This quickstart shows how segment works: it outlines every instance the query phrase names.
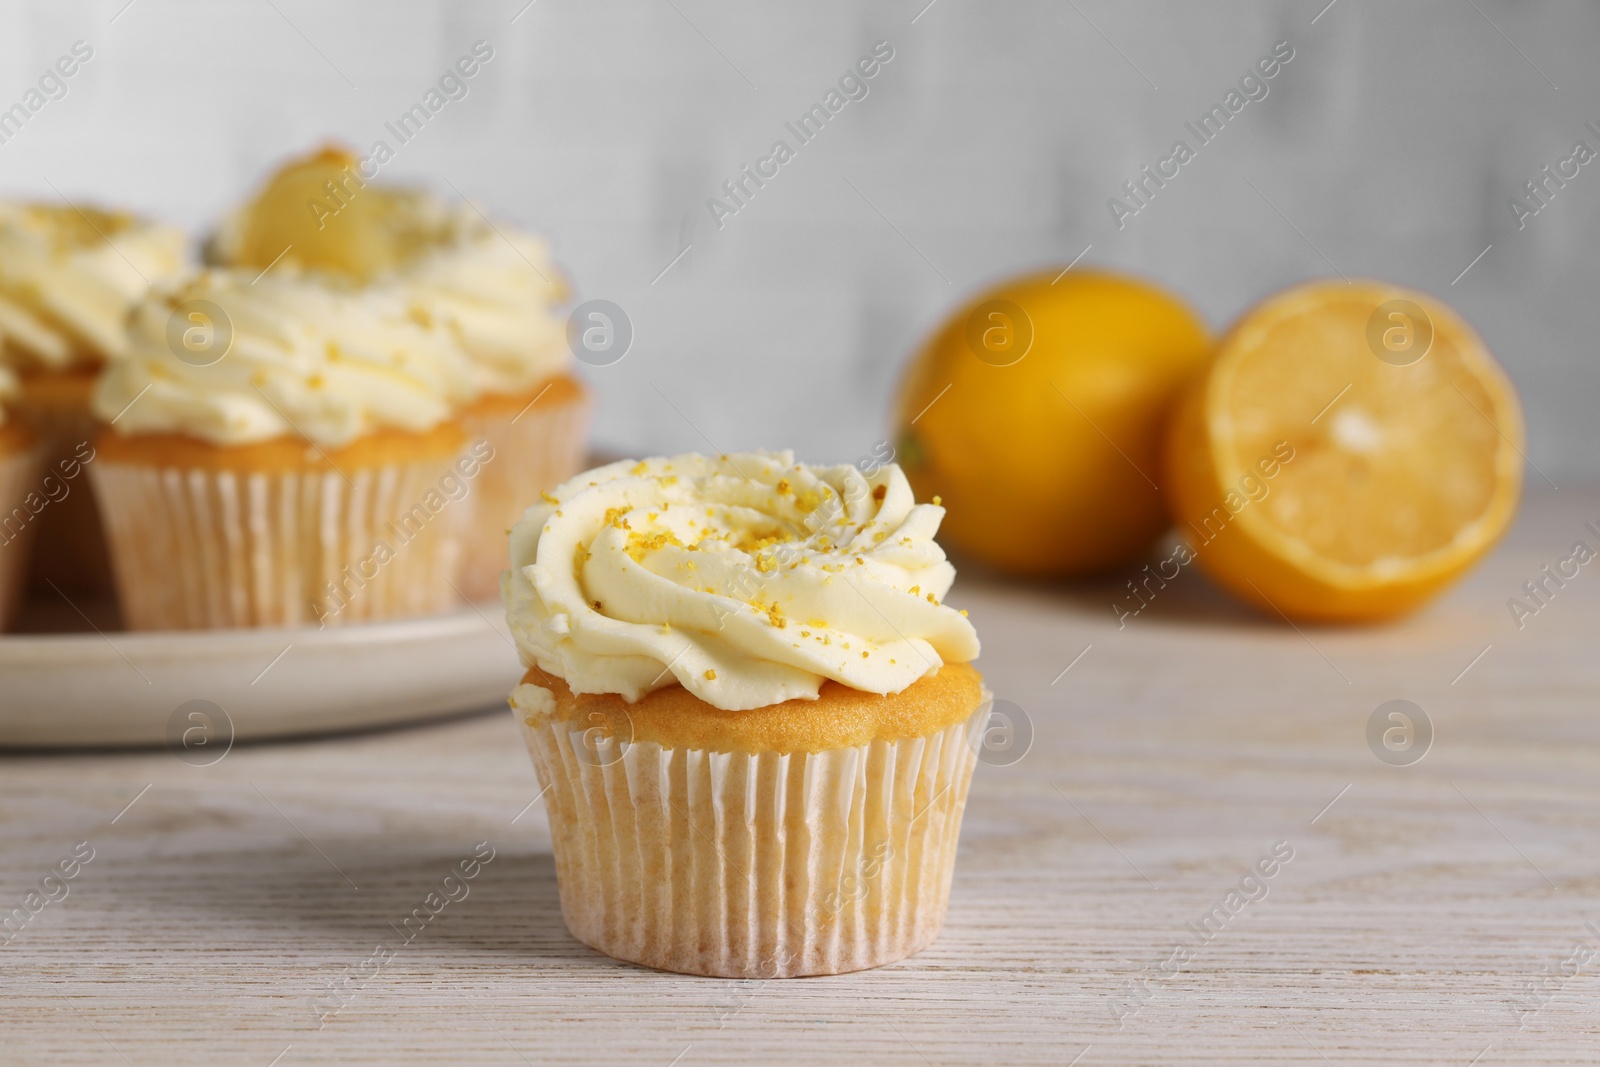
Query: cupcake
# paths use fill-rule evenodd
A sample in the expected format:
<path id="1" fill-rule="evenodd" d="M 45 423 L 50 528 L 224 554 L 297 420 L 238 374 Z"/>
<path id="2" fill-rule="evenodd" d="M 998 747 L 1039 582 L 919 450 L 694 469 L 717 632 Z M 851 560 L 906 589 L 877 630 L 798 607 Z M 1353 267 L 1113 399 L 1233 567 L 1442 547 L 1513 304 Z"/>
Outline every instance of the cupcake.
<path id="1" fill-rule="evenodd" d="M 483 464 L 453 415 L 467 369 L 457 349 L 411 320 L 400 302 L 280 268 L 269 275 L 211 269 L 149 298 L 133 312 L 131 351 L 111 363 L 93 392 L 93 410 L 108 424 L 95 443 L 98 456 L 90 469 L 105 519 L 124 620 L 133 629 L 326 625 L 436 613 L 454 606 L 463 502 Z"/>
<path id="2" fill-rule="evenodd" d="M 33 431 L 25 424 L 7 417 L 5 404 L 15 401 L 19 390 L 16 377 L 10 369 L 0 363 L 0 632 L 8 629 L 25 590 L 29 547 L 37 532 L 37 516 L 43 512 L 49 501 L 37 479 L 44 450 Z"/>
<path id="3" fill-rule="evenodd" d="M 865 477 L 854 468 L 801 466 L 790 453 L 753 453 L 710 459 L 695 455 L 617 463 L 576 476 L 529 509 L 513 530 L 504 592 L 508 621 L 529 672 L 510 697 L 546 797 L 563 914 L 574 937 L 613 957 L 665 970 L 721 977 L 776 977 L 841 973 L 896 961 L 931 944 L 943 924 L 965 798 L 988 705 L 981 678 L 970 665 L 980 646 L 964 614 L 940 603 L 955 575 L 934 538 L 944 509 L 916 502 L 898 466 Z"/>
<path id="4" fill-rule="evenodd" d="M 276 262 L 342 275 L 403 300 L 409 315 L 422 326 L 443 332 L 466 353 L 471 369 L 470 394 L 460 413 L 470 440 L 485 442 L 491 456 L 473 487 L 470 521 L 464 530 L 462 589 L 473 600 L 494 597 L 507 564 L 505 535 L 528 501 L 572 475 L 582 464 L 593 400 L 575 375 L 559 308 L 568 291 L 544 241 L 507 224 L 494 224 L 470 205 L 450 203 L 425 191 L 368 184 L 361 161 L 345 149 L 328 148 L 283 167 L 252 202 L 225 223 L 212 244 L 212 256 L 223 262 L 262 269 Z"/>
<path id="5" fill-rule="evenodd" d="M 0 202 L 0 362 L 21 377 L 17 415 L 30 423 L 46 447 L 49 462 L 77 469 L 95 432 L 88 401 L 94 378 L 105 360 L 127 349 L 126 314 L 151 285 L 171 280 L 184 268 L 185 236 L 178 229 L 118 212 L 67 205 Z M 109 568 L 93 496 L 86 485 L 74 479 L 63 483 L 66 492 L 39 514 L 33 571 L 41 585 L 47 580 L 68 591 L 104 592 L 110 589 Z"/>

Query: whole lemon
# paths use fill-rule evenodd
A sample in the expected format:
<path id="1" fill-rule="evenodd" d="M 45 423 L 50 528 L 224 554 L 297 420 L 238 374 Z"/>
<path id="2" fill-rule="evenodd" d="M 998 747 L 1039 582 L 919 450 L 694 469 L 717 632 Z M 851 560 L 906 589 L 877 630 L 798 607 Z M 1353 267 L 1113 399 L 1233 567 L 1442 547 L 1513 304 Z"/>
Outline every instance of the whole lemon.
<path id="1" fill-rule="evenodd" d="M 1107 273 L 1073 270 L 1024 276 L 979 296 L 950 318 L 910 365 L 896 401 L 897 457 L 920 498 L 939 496 L 948 510 L 941 535 L 960 551 L 1007 573 L 1034 576 L 1065 576 L 1097 572 L 1140 557 L 1169 524 L 1158 483 L 1160 447 L 1167 410 L 1184 383 L 1204 367 L 1210 347 L 1206 325 L 1187 304 L 1146 280 Z"/>

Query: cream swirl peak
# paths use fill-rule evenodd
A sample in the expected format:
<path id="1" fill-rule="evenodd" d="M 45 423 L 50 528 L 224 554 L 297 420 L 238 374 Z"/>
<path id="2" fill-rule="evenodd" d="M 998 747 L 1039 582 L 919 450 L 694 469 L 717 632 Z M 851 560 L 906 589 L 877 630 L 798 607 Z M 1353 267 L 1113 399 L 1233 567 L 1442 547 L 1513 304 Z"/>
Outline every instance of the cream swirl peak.
<path id="1" fill-rule="evenodd" d="M 0 202 L 0 359 L 21 368 L 58 370 L 84 364 L 94 364 L 127 348 L 126 314 L 151 285 L 169 281 L 185 267 L 185 237 L 179 229 L 120 213 L 78 206 Z"/>
<path id="2" fill-rule="evenodd" d="M 447 332 L 469 356 L 475 392 L 517 396 L 564 370 L 572 362 L 565 338 L 565 320 L 556 310 L 568 293 L 544 240 L 506 223 L 493 223 L 472 204 L 453 202 L 425 190 L 373 184 L 352 151 L 333 145 L 283 166 L 252 201 L 223 222 L 210 247 L 218 263 L 261 269 L 276 262 L 358 283 L 403 300 L 414 317 Z"/>
<path id="3" fill-rule="evenodd" d="M 579 475 L 530 508 L 511 533 L 511 572 L 502 580 L 509 624 L 525 663 L 560 676 L 575 693 L 619 693 L 629 702 L 675 681 L 709 704 L 724 710 L 745 710 L 796 698 L 815 699 L 826 678 L 869 693 L 899 692 L 944 663 L 973 660 L 980 650 L 976 634 L 964 615 L 940 603 L 956 573 L 933 538 L 945 511 L 937 505 L 917 504 L 899 467 L 888 465 L 869 478 L 850 466 L 822 467 L 797 464 L 790 452 L 737 454 L 714 459 L 693 454 L 613 464 Z"/>
<path id="4" fill-rule="evenodd" d="M 253 271 L 206 270 L 179 286 L 152 295 L 134 311 L 130 353 L 113 361 L 97 382 L 92 401 L 93 412 L 123 433 L 178 433 L 221 445 L 242 445 L 294 434 L 323 447 L 341 447 L 380 428 L 422 432 L 444 421 L 470 388 L 471 371 L 456 344 L 410 318 L 402 301 L 366 291 L 347 291 L 282 268 L 259 278 Z M 221 353 L 178 358 L 189 323 L 174 319 L 176 310 L 191 301 L 203 301 L 193 329 L 213 331 L 204 347 Z"/>

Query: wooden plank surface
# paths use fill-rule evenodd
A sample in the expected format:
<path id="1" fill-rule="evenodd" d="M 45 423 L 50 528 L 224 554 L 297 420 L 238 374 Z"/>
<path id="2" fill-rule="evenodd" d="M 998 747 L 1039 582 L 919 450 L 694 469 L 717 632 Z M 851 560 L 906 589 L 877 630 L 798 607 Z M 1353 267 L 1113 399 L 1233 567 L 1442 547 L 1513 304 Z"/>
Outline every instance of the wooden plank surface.
<path id="1" fill-rule="evenodd" d="M 744 983 L 653 973 L 597 956 L 565 933 L 534 776 L 508 713 L 498 711 L 412 729 L 299 743 L 236 747 L 214 766 L 190 767 L 167 752 L 0 755 L 0 913 L 15 907 L 83 841 L 94 855 L 0 951 L 0 1063 L 245 1064 L 419 1063 L 772 1064 L 1544 1064 L 1600 1062 L 1600 869 L 1600 562 L 1586 567 L 1518 630 L 1505 601 L 1581 539 L 1600 549 L 1600 491 L 1534 492 L 1511 540 L 1464 585 L 1416 619 L 1373 630 L 1296 629 L 1236 607 L 1186 572 L 1120 630 L 1110 606 L 1122 583 L 1027 589 L 965 576 L 952 596 L 978 623 L 989 684 L 1032 720 L 1033 747 L 1013 766 L 981 765 L 972 790 L 945 934 L 932 949 L 895 967 L 833 978 Z M 1423 707 L 1437 735 L 1425 759 L 1401 768 L 1379 761 L 1364 736 L 1374 708 L 1397 697 Z M 398 926 L 481 841 L 494 850 L 468 891 L 407 940 Z M 1226 896 L 1273 847 L 1294 853 L 1230 915 Z M 323 1021 L 313 1001 L 349 973 L 349 1002 Z M 1227 921 L 1203 943 L 1190 929 L 1220 904 Z M 389 961 L 369 963 L 377 943 L 399 946 Z"/>

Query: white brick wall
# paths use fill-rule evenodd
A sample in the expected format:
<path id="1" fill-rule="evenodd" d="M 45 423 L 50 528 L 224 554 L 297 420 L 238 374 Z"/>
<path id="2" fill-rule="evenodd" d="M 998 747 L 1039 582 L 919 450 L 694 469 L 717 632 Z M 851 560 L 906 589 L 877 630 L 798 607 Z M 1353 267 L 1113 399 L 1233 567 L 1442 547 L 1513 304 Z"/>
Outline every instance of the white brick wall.
<path id="1" fill-rule="evenodd" d="M 1014 271 L 1068 260 L 1092 242 L 1086 261 L 1148 273 L 1187 293 L 1218 325 L 1262 294 L 1301 277 L 1331 273 L 1326 261 L 1245 182 L 1252 182 L 1344 273 L 1388 276 L 1449 297 L 1484 333 L 1520 385 L 1529 409 L 1533 460 L 1556 480 L 1600 477 L 1600 375 L 1591 352 L 1600 322 L 1600 167 L 1586 169 L 1519 233 L 1505 200 L 1554 160 L 1600 118 L 1600 7 L 1591 2 L 1415 1 L 1340 0 L 1311 24 L 1327 0 L 1172 4 L 1044 0 L 939 0 L 912 23 L 927 0 L 739 4 L 720 0 L 538 0 L 511 23 L 523 3 L 134 0 L 75 4 L 22 0 L 0 9 L 0 102 L 11 103 L 77 38 L 93 44 L 96 57 L 0 153 L 4 192 L 77 195 L 130 204 L 199 228 L 244 194 L 274 161 L 331 133 L 364 147 L 478 37 L 491 41 L 497 56 L 384 173 L 458 187 L 495 210 L 553 234 L 582 295 L 612 298 L 634 317 L 637 341 L 622 363 L 588 372 L 602 394 L 601 443 L 628 452 L 791 445 L 813 459 L 854 460 L 878 437 L 899 363 L 958 297 Z M 703 204 L 742 164 L 753 161 L 878 38 L 893 42 L 896 58 L 719 233 Z M 1294 61 L 1121 232 L 1104 203 L 1282 38 L 1296 49 Z M 691 239 L 694 249 L 654 286 L 651 281 Z M 1494 248 L 1453 288 L 1450 281 L 1489 243 Z"/>

